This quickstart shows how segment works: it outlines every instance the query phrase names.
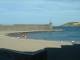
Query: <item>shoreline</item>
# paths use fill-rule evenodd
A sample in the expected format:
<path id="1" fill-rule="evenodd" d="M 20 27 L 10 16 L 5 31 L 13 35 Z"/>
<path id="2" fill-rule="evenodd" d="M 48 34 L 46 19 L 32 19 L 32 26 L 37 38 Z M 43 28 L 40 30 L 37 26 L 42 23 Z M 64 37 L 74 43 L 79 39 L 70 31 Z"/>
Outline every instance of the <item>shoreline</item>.
<path id="1" fill-rule="evenodd" d="M 63 42 L 68 42 L 71 43 L 72 41 L 68 41 L 68 40 L 50 40 L 50 39 L 38 39 L 38 38 L 29 38 L 29 39 L 33 39 L 34 40 L 35 39 L 35 40 L 42 40 L 42 41 L 45 40 L 45 41 L 57 41 L 57 42 L 63 41 Z M 24 35 L 28 33 L 36 33 L 36 32 L 30 32 L 29 30 L 28 32 L 15 32 L 15 33 L 7 33 L 6 36 L 14 37 L 14 36 L 11 36 L 13 34 L 14 35 L 14 34 L 21 34 Z M 77 43 L 80 43 L 80 41 L 76 41 Z M 21 36 L 20 37 L 21 38 Z M 37 31 L 38 32 L 38 31 Z"/>
<path id="2" fill-rule="evenodd" d="M 15 37 L 9 37 L 9 36 L 6 36 L 6 34 L 8 34 L 8 33 L 14 33 L 14 32 L 18 32 L 18 31 L 5 31 L 4 33 L 3 31 L 0 31 L 0 48 L 7 48 L 8 49 L 18 50 L 18 51 L 37 51 L 48 47 L 51 47 L 54 48 L 55 46 L 56 48 L 61 48 L 61 45 L 72 45 L 72 43 L 69 42 L 65 42 L 63 44 L 60 43 L 60 41 L 50 41 L 48 40 L 47 42 L 46 40 L 40 40 L 40 39 L 22 39 L 22 38 L 21 39 L 15 38 Z M 19 32 L 20 32 L 20 31 Z"/>

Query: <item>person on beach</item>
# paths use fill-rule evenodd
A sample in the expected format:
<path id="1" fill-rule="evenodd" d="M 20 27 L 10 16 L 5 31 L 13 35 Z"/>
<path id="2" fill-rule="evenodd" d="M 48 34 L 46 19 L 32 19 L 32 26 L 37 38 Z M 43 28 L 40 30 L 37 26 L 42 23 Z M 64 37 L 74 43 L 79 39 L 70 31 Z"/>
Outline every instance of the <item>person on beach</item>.
<path id="1" fill-rule="evenodd" d="M 76 43 L 75 39 L 74 41 L 73 39 L 72 43 Z"/>
<path id="2" fill-rule="evenodd" d="M 26 40 L 26 36 L 25 34 L 25 38 Z"/>
<path id="3" fill-rule="evenodd" d="M 59 42 L 63 43 L 65 42 L 61 41 Z"/>
<path id="4" fill-rule="evenodd" d="M 24 34 L 23 36 L 22 34 L 22 38 L 25 38 Z"/>
<path id="5" fill-rule="evenodd" d="M 19 36 L 18 39 L 20 38 Z"/>

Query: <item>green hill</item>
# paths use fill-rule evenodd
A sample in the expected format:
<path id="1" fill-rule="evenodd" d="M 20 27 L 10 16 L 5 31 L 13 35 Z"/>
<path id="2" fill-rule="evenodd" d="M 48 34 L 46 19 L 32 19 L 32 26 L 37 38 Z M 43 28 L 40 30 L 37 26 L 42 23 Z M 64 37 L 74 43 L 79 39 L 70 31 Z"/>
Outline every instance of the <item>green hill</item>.
<path id="1" fill-rule="evenodd" d="M 80 22 L 70 22 L 66 23 L 60 26 L 80 26 Z"/>

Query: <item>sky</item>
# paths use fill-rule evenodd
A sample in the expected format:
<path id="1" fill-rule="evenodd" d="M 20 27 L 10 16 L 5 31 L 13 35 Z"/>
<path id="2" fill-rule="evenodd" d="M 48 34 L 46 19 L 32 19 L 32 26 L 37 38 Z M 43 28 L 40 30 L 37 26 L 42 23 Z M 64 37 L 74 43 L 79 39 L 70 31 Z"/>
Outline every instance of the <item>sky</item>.
<path id="1" fill-rule="evenodd" d="M 80 22 L 80 0 L 0 0 L 0 24 L 48 24 L 50 21 L 51 20 L 53 24 L 53 26 L 58 26 L 68 22 Z"/>

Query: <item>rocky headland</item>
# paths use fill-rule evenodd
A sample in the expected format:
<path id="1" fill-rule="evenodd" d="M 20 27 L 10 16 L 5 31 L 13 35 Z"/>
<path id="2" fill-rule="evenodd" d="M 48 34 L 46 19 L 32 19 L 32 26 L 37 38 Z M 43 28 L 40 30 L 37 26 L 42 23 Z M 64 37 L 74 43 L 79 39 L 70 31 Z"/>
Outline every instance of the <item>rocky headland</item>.
<path id="1" fill-rule="evenodd" d="M 60 26 L 66 26 L 71 27 L 80 26 L 80 22 L 70 22 L 66 23 Z"/>

